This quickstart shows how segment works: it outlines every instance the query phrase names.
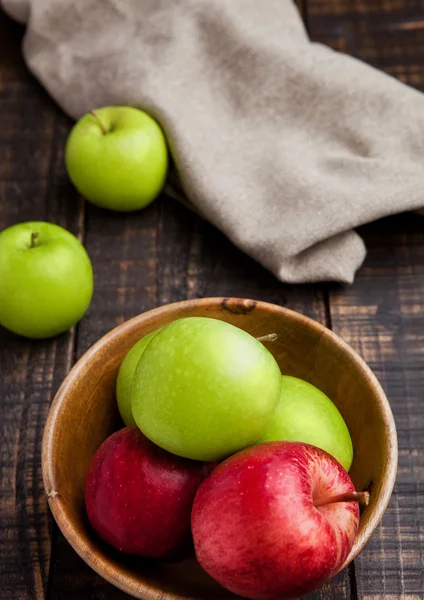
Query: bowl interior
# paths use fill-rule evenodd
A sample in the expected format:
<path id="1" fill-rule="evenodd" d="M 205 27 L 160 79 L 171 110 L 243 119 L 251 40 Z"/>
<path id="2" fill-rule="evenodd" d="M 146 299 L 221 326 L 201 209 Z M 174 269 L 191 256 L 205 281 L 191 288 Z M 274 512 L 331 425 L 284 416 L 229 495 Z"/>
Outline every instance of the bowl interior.
<path id="1" fill-rule="evenodd" d="M 141 337 L 179 318 L 190 316 L 207 316 L 227 321 L 257 336 L 277 332 L 278 340 L 268 344 L 283 373 L 305 379 L 326 393 L 338 407 L 349 427 L 354 447 L 354 460 L 350 474 L 357 489 L 371 491 L 371 501 L 362 514 L 359 533 L 349 560 L 359 552 L 377 525 L 387 505 L 393 487 L 397 461 L 396 433 L 390 407 L 378 382 L 360 358 L 333 333 L 307 318 L 278 306 L 247 300 L 213 298 L 184 302 L 155 309 L 121 325 L 103 338 L 82 357 L 62 385 L 52 406 L 46 426 L 43 443 L 43 477 L 52 512 L 62 531 L 75 550 L 101 575 L 135 597 L 149 599 L 207 599 L 222 600 L 236 596 L 224 590 L 203 572 L 194 559 L 172 564 L 158 563 L 137 558 L 123 558 L 104 545 L 90 529 L 84 509 L 84 482 L 91 458 L 105 438 L 120 426 L 115 397 L 115 386 L 118 369 L 126 353 Z"/>

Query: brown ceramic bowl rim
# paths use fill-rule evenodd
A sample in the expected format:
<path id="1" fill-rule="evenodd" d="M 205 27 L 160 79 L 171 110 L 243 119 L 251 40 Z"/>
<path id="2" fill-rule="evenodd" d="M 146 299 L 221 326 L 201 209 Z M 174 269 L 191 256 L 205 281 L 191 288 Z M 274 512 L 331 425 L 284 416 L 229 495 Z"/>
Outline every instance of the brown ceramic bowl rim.
<path id="1" fill-rule="evenodd" d="M 172 593 L 167 593 L 149 584 L 144 586 L 137 581 L 136 587 L 132 578 L 122 574 L 115 564 L 98 557 L 81 537 L 77 529 L 68 517 L 66 503 L 56 491 L 53 463 L 56 424 L 60 418 L 61 407 L 66 401 L 68 390 L 76 376 L 83 374 L 86 365 L 97 352 L 115 338 L 132 329 L 135 323 L 143 322 L 147 325 L 152 318 L 173 314 L 180 309 L 195 307 L 224 307 L 231 311 L 231 306 L 235 306 L 242 312 L 248 312 L 254 308 L 266 309 L 274 313 L 296 321 L 328 338 L 355 362 L 364 374 L 371 389 L 380 406 L 387 432 L 386 442 L 389 470 L 386 474 L 386 486 L 366 526 L 357 538 L 350 554 L 342 568 L 352 561 L 364 547 L 381 520 L 389 502 L 396 478 L 398 455 L 396 427 L 389 402 L 377 378 L 362 358 L 344 341 L 336 334 L 318 322 L 293 310 L 266 302 L 235 298 L 212 297 L 184 301 L 165 305 L 145 312 L 117 326 L 98 341 L 77 361 L 64 380 L 53 400 L 45 426 L 42 444 L 42 470 L 44 485 L 49 505 L 56 522 L 66 539 L 77 553 L 91 568 L 105 579 L 128 594 L 141 593 L 146 600 L 174 600 L 179 597 Z"/>

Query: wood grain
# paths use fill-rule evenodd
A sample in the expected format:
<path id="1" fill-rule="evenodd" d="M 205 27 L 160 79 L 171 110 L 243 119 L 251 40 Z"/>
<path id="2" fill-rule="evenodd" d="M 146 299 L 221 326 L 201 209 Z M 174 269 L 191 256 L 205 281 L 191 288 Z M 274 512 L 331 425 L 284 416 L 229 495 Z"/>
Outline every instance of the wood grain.
<path id="1" fill-rule="evenodd" d="M 74 331 L 50 341 L 28 341 L 0 329 L 0 437 L 1 441 L 0 514 L 0 581 L 1 597 L 9 600 L 44 599 L 49 570 L 50 550 L 49 519 L 41 477 L 41 438 L 50 400 L 71 365 Z M 50 220 L 79 233 L 81 229 L 79 202 L 75 203 L 75 194 L 64 194 L 62 158 L 59 149 L 63 142 L 63 120 L 54 104 L 29 75 L 21 58 L 20 45 L 23 30 L 0 13 L 0 156 L 0 229 L 23 220 Z"/>
<path id="2" fill-rule="evenodd" d="M 424 0 L 307 0 L 307 14 L 309 31 L 312 39 L 329 45 L 336 49 L 360 58 L 404 82 L 420 89 L 424 89 Z"/>
<path id="3" fill-rule="evenodd" d="M 416 217 L 407 215 L 386 220 L 380 224 L 378 234 L 371 226 L 361 229 L 370 252 L 353 288 L 331 292 L 331 315 L 334 329 L 359 351 L 376 373 L 388 395 L 397 424 L 399 444 L 399 471 L 394 494 L 381 526 L 356 562 L 357 590 L 358 598 L 365 600 L 389 599 L 416 600 L 424 598 L 424 526 L 424 498 L 422 491 L 424 480 L 424 443 L 423 439 L 424 417 L 422 389 L 424 385 L 424 237 L 422 225 Z"/>

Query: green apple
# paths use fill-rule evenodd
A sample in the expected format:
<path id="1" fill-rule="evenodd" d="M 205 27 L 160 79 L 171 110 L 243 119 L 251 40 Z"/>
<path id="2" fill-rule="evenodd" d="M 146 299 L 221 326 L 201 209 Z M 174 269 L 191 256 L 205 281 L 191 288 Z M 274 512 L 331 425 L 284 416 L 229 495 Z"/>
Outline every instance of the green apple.
<path id="1" fill-rule="evenodd" d="M 281 384 L 281 374 L 277 363 L 265 346 L 245 331 L 223 321 L 201 317 L 191 317 L 178 320 L 163 328 L 148 345 L 139 362 L 134 376 L 132 392 L 132 411 L 136 424 L 149 439 L 164 449 L 187 458 L 208 461 L 219 460 L 255 442 L 264 431 L 279 401 Z"/>
<path id="2" fill-rule="evenodd" d="M 71 233 L 59 226 L 45 222 L 25 222 L 5 229 L 0 234 L 0 324 L 18 334 L 31 338 L 44 338 L 54 336 L 67 330 L 80 320 L 90 304 L 93 290 L 93 276 L 90 260 L 83 246 Z"/>
<path id="3" fill-rule="evenodd" d="M 327 396 L 312 384 L 297 378 L 288 376 L 282 376 L 281 398 L 273 417 L 267 426 L 258 443 L 269 441 L 297 441 L 312 444 L 326 451 L 338 460 L 345 469 L 349 471 L 353 458 L 353 447 L 348 428 L 337 408 Z"/>
<path id="4" fill-rule="evenodd" d="M 118 374 L 116 386 L 116 392 L 118 408 L 123 422 L 128 426 L 136 424 L 132 414 L 131 403 L 131 391 L 134 373 L 140 358 L 147 346 L 159 330 L 147 335 L 140 339 L 131 349 L 126 355 L 120 367 Z"/>
<path id="5" fill-rule="evenodd" d="M 168 158 L 165 137 L 158 123 L 146 113 L 135 108 L 123 106 L 113 106 L 96 109 L 82 117 L 74 126 L 67 141 L 65 152 L 65 160 L 69 176 L 80 193 L 89 201 L 101 207 L 118 211 L 130 211 L 144 208 L 158 196 L 164 184 L 167 172 Z"/>

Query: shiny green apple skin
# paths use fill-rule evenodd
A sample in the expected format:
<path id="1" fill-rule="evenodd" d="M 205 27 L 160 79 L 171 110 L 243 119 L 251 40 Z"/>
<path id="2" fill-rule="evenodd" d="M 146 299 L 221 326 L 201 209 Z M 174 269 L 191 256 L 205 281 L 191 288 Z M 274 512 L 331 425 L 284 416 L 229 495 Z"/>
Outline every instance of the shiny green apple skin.
<path id="1" fill-rule="evenodd" d="M 212 461 L 219 460 L 255 442 L 264 431 L 279 401 L 281 384 L 281 374 L 277 363 L 266 347 L 249 334 L 238 328 L 223 321 L 202 317 L 182 318 L 163 328 L 147 347 L 138 364 L 134 378 L 132 392 L 132 411 L 136 424 L 149 439 L 164 449 L 181 456 L 197 460 Z"/>
<path id="2" fill-rule="evenodd" d="M 126 355 L 119 369 L 116 386 L 116 392 L 118 408 L 124 424 L 128 426 L 136 424 L 131 409 L 131 391 L 134 374 L 140 358 L 150 342 L 158 331 L 154 331 L 140 339 L 131 349 Z"/>
<path id="3" fill-rule="evenodd" d="M 74 126 L 67 140 L 65 152 L 65 160 L 69 176 L 77 189 L 85 198 L 97 206 L 117 211 L 131 211 L 144 208 L 156 198 L 164 185 L 168 166 L 168 155 L 165 137 L 158 123 L 146 113 L 136 108 L 125 106 L 112 106 L 97 109 L 95 112 L 100 122 L 90 112 L 82 117 Z"/>
<path id="4" fill-rule="evenodd" d="M 318 447 L 326 451 L 338 460 L 345 469 L 349 471 L 353 458 L 353 449 L 352 442 L 348 428 L 339 411 L 332 401 L 316 387 L 305 381 L 291 376 L 282 376 L 281 398 L 273 417 L 258 442 L 275 441 L 295 441 L 307 443 Z"/>
<path id="5" fill-rule="evenodd" d="M 48 338 L 66 331 L 81 319 L 89 306 L 93 291 L 93 274 L 90 260 L 82 244 L 68 231 L 57 225 L 45 222 L 25 222 L 10 227 L 0 232 L 0 324 L 15 333 L 30 338 Z M 35 239 L 31 244 L 33 234 Z"/>

